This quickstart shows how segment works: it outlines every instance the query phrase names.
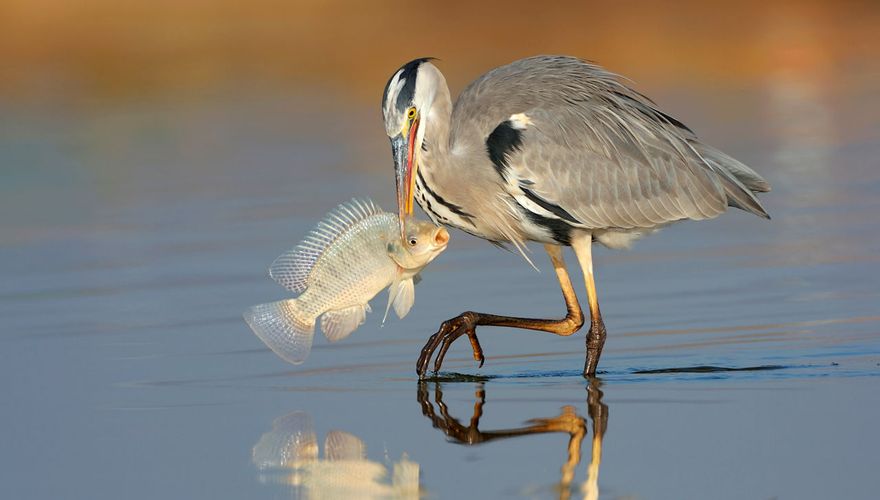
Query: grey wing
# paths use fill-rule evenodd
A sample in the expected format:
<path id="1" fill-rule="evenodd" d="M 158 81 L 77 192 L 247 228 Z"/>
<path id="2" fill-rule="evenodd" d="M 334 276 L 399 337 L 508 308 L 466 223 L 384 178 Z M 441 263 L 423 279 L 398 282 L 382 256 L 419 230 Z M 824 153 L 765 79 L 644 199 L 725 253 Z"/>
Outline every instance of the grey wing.
<path id="1" fill-rule="evenodd" d="M 701 143 L 692 131 L 676 119 L 660 111 L 650 100 L 621 83 L 616 76 L 593 64 L 569 57 L 539 56 L 512 63 L 484 75 L 463 92 L 454 111 L 459 116 L 458 137 L 489 135 L 485 145 L 492 163 L 505 180 L 508 192 L 522 204 L 568 223 L 589 228 L 649 228 L 680 219 L 704 219 L 717 216 L 732 205 L 766 217 L 766 213 L 752 192 L 769 191 L 769 185 L 749 168 L 717 150 Z"/>
<path id="2" fill-rule="evenodd" d="M 508 192 L 523 206 L 544 216 L 560 218 L 574 225 L 589 228 L 650 228 L 681 219 L 705 219 L 717 216 L 731 205 L 762 216 L 767 214 L 751 191 L 769 191 L 769 185 L 750 169 L 713 148 L 701 144 L 688 129 L 644 115 L 633 109 L 627 110 L 603 103 L 590 108 L 546 109 L 527 110 L 498 126 L 517 131 L 519 144 L 509 148 L 503 158 L 490 156 L 505 181 Z M 736 171 L 728 170 L 727 165 L 739 167 Z"/>
<path id="3" fill-rule="evenodd" d="M 525 208 L 548 217 L 556 216 L 576 225 L 588 228 L 649 228 L 684 218 L 703 219 L 716 216 L 725 210 L 727 202 L 720 186 L 706 173 L 694 168 L 675 151 L 660 144 L 644 144 L 640 146 L 624 141 L 604 149 L 601 141 L 584 133 L 577 134 L 536 110 L 528 115 L 533 123 L 524 132 L 520 151 L 510 156 L 507 169 L 502 170 L 508 192 Z"/>

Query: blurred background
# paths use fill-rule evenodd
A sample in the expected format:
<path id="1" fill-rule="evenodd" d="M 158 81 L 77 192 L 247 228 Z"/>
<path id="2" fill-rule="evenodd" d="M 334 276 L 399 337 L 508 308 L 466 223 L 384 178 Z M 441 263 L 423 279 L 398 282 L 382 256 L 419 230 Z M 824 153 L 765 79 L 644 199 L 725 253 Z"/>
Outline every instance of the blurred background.
<path id="1" fill-rule="evenodd" d="M 307 137 L 337 150 L 344 168 L 388 173 L 390 162 L 378 116 L 379 96 L 388 77 L 402 62 L 428 55 L 437 57 L 454 93 L 486 69 L 537 53 L 565 53 L 593 60 L 631 79 L 640 89 L 719 146 L 735 147 L 747 141 L 777 141 L 788 161 L 802 168 L 821 169 L 831 144 L 858 141 L 877 133 L 878 54 L 880 15 L 876 2 L 614 2 L 563 1 L 541 5 L 529 1 L 487 2 L 351 1 L 216 1 L 4 0 L 0 6 L 0 93 L 5 139 L 19 156 L 4 159 L 4 213 L 21 201 L 7 178 L 43 168 L 33 180 L 48 190 L 66 177 L 89 176 L 88 200 L 68 200 L 74 212 L 95 201 L 91 196 L 128 198 L 125 179 L 141 168 L 121 155 L 130 141 L 162 140 L 163 163 L 192 172 L 211 173 L 219 156 L 238 155 L 241 162 L 255 161 L 240 151 L 239 134 L 258 133 L 263 140 L 288 143 Z M 52 153 L 83 165 L 49 174 Z M 735 137 L 728 133 L 733 122 L 748 122 L 747 137 Z M 38 142 L 34 136 L 52 130 Z M 73 196 L 53 191 L 48 196 Z"/>
<path id="2" fill-rule="evenodd" d="M 712 222 L 677 224 L 623 252 L 597 251 L 598 283 L 609 335 L 602 366 L 609 425 L 600 485 L 603 497 L 734 498 L 748 497 L 871 498 L 879 487 L 870 457 L 880 444 L 872 427 L 880 415 L 876 377 L 880 372 L 878 193 L 880 188 L 880 3 L 875 1 L 477 2 L 281 0 L 0 0 L 0 350 L 0 394 L 7 402 L 0 416 L 0 496 L 11 498 L 88 497 L 287 497 L 289 490 L 259 483 L 251 449 L 276 418 L 307 411 L 321 435 L 338 428 L 359 436 L 374 460 L 408 457 L 420 466 L 422 491 L 437 496 L 556 496 L 564 441 L 510 441 L 484 448 L 449 447 L 418 409 L 412 366 L 421 344 L 439 322 L 466 309 L 547 316 L 562 313 L 558 288 L 538 252 L 539 275 L 520 259 L 457 231 L 448 250 L 427 271 L 412 315 L 381 328 L 375 313 L 347 343 L 329 347 L 320 340 L 306 366 L 290 368 L 265 349 L 240 318 L 245 307 L 285 296 L 264 274 L 272 259 L 300 239 L 323 213 L 352 196 L 371 196 L 387 209 L 394 207 L 392 162 L 379 108 L 384 83 L 399 66 L 416 57 L 436 56 L 454 95 L 486 70 L 528 55 L 558 53 L 592 60 L 619 74 L 710 143 L 753 167 L 774 185 L 762 201 L 773 217 L 770 223 L 735 210 Z M 448 369 L 485 375 L 488 426 L 511 427 L 571 405 L 586 416 L 582 339 L 489 331 L 480 337 L 489 360 L 477 372 L 465 343 L 450 350 Z M 779 370 L 700 375 L 636 375 L 633 370 L 693 366 L 778 366 Z M 474 383 L 446 384 L 446 400 L 466 422 L 474 403 Z"/>
<path id="3" fill-rule="evenodd" d="M 54 98 L 88 105 L 136 98 L 203 95 L 214 91 L 262 85 L 292 94 L 316 92 L 351 102 L 374 101 L 388 75 L 406 59 L 436 53 L 456 88 L 490 67 L 535 53 L 567 53 L 595 60 L 637 80 L 659 85 L 704 87 L 709 84 L 735 87 L 800 75 L 827 92 L 851 85 L 868 85 L 869 62 L 876 53 L 878 13 L 875 2 L 755 2 L 717 3 L 682 1 L 669 6 L 650 2 L 557 2 L 544 6 L 517 0 L 502 3 L 437 2 L 253 1 L 117 2 L 106 0 L 86 0 L 78 2 L 4 0 L 2 54 L 4 66 L 3 93 L 9 98 L 35 100 Z"/>

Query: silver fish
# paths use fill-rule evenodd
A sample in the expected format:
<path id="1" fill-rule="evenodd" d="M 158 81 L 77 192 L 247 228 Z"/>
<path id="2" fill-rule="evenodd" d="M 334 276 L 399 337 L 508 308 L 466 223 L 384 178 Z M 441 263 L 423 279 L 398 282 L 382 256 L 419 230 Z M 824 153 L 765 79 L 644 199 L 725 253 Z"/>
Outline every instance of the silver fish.
<path id="1" fill-rule="evenodd" d="M 409 221 L 402 240 L 398 216 L 383 211 L 371 201 L 353 200 L 338 207 L 330 213 L 312 230 L 304 241 L 276 259 L 269 269 L 270 276 L 283 287 L 300 294 L 297 298 L 254 306 L 244 313 L 244 318 L 256 335 L 282 359 L 294 364 L 302 363 L 310 353 L 316 323 L 320 317 L 322 332 L 329 341 L 334 342 L 347 337 L 362 323 L 370 310 L 368 302 L 389 285 L 389 300 L 385 315 L 393 307 L 398 317 L 403 318 L 409 311 L 414 301 L 414 280 L 419 272 L 447 247 L 449 236 L 446 229 L 423 221 Z"/>
<path id="2" fill-rule="evenodd" d="M 409 499 L 417 500 L 421 497 L 419 485 L 420 465 L 410 460 L 405 454 L 397 461 L 393 461 L 386 455 L 383 461 L 371 460 L 368 455 L 366 444 L 356 435 L 337 430 L 327 432 L 323 444 L 323 456 L 321 456 L 319 442 L 311 416 L 300 410 L 274 420 L 271 431 L 264 433 L 252 450 L 252 462 L 257 467 L 260 481 L 264 483 L 284 484 L 297 487 L 297 497 L 313 499 L 352 498 L 376 499 L 380 498 Z"/>

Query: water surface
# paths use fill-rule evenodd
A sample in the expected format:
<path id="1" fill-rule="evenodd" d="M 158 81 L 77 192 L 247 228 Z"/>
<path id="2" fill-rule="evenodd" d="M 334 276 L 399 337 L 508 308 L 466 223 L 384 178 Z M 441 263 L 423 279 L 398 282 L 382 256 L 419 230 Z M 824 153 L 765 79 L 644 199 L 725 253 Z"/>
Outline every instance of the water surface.
<path id="1" fill-rule="evenodd" d="M 352 196 L 371 196 L 386 208 L 393 208 L 393 174 L 374 99 L 351 100 L 327 88 L 286 90 L 249 82 L 193 97 L 176 93 L 57 107 L 5 100 L 0 141 L 0 318 L 0 384 L 4 403 L 0 418 L 0 496 L 7 498 L 276 498 L 360 495 L 447 498 L 874 498 L 878 489 L 880 337 L 879 112 L 874 97 L 878 59 L 860 60 L 838 75 L 808 58 L 769 74 L 738 74 L 735 84 L 678 85 L 673 77 L 650 79 L 639 87 L 716 145 L 765 173 L 775 190 L 764 197 L 772 222 L 734 211 L 714 221 L 673 225 L 624 252 L 596 251 L 599 295 L 609 334 L 597 381 L 581 378 L 585 340 L 503 329 L 479 331 L 487 362 L 478 370 L 464 341 L 454 345 L 438 379 L 418 384 L 413 367 L 422 344 L 441 321 L 466 309 L 540 316 L 562 315 L 563 304 L 547 259 L 536 245 L 532 255 L 542 272 L 533 271 L 522 258 L 455 231 L 449 249 L 426 270 L 412 314 L 381 327 L 375 312 L 350 339 L 332 346 L 319 339 L 306 365 L 287 366 L 260 343 L 240 318 L 245 307 L 287 296 L 264 273 L 272 259 L 300 239 L 322 213 Z M 465 81 L 476 73 L 459 70 L 449 80 Z"/>

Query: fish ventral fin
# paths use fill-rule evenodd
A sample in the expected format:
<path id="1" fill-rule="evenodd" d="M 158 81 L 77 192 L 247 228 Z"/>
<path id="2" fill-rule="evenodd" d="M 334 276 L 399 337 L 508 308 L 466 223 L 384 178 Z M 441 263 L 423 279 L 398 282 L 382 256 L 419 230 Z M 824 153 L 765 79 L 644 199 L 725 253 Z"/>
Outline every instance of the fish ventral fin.
<path id="1" fill-rule="evenodd" d="M 324 450 L 325 460 L 332 461 L 362 460 L 366 459 L 366 446 L 364 442 L 356 436 L 346 432 L 333 430 L 327 433 L 324 444 Z"/>
<path id="2" fill-rule="evenodd" d="M 280 357 L 291 364 L 299 364 L 305 361 L 309 354 L 312 345 L 314 333 L 314 320 L 310 321 L 299 313 L 295 298 L 281 301 L 253 306 L 244 313 L 244 319 L 256 335 L 273 351 Z"/>
<path id="3" fill-rule="evenodd" d="M 389 300 L 383 320 L 383 324 L 388 316 L 389 310 L 393 307 L 398 318 L 402 319 L 408 314 L 414 302 L 414 282 L 412 277 L 401 281 L 394 282 L 389 288 Z"/>
<path id="4" fill-rule="evenodd" d="M 374 215 L 381 214 L 382 210 L 369 199 L 352 199 L 351 201 L 341 204 L 323 218 L 308 234 L 304 240 L 295 247 L 276 258 L 269 269 L 269 276 L 280 285 L 289 290 L 296 293 L 302 293 L 309 285 L 308 279 L 315 264 L 328 248 L 342 235 L 362 220 Z"/>
<path id="5" fill-rule="evenodd" d="M 325 312 L 321 318 L 321 328 L 324 335 L 329 342 L 335 342 L 343 339 L 347 337 L 364 322 L 367 308 L 363 305 L 355 305 L 347 308 Z"/>

